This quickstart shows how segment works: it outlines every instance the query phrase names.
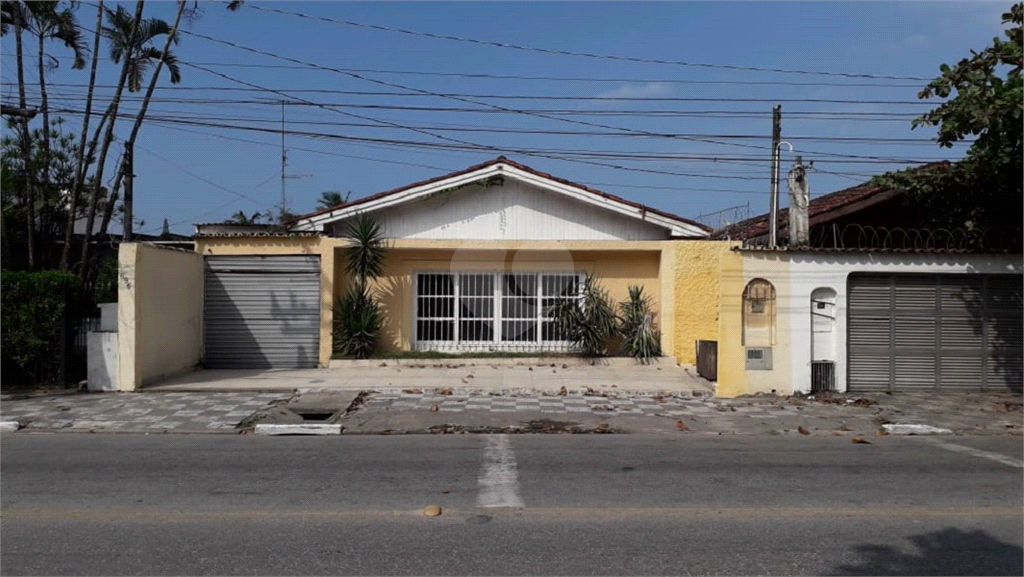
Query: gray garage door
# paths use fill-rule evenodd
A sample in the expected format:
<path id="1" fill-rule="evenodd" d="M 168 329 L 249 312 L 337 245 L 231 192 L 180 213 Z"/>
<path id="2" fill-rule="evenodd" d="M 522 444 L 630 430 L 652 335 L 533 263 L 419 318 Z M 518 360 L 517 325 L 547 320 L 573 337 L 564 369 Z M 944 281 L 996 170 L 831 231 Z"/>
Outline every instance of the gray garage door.
<path id="1" fill-rule="evenodd" d="M 980 390 L 1021 390 L 1024 319 L 1022 308 L 1022 276 L 1016 275 L 852 274 L 849 279 L 848 338 L 848 388 L 852 391 Z"/>
<path id="2" fill-rule="evenodd" d="M 280 256 L 207 256 L 205 262 L 204 329 L 205 353 L 204 365 L 208 368 L 310 368 L 318 365 L 320 308 L 320 264 L 318 256 L 300 255 Z"/>

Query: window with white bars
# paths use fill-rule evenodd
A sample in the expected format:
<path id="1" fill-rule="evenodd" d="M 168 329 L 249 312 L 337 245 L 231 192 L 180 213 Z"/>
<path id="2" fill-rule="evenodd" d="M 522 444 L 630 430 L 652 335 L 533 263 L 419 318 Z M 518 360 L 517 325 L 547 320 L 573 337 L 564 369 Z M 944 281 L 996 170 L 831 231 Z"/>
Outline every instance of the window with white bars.
<path id="1" fill-rule="evenodd" d="M 551 313 L 552 307 L 561 300 L 569 299 L 578 300 L 584 273 L 569 272 L 420 272 L 415 275 L 416 296 L 414 349 L 435 350 L 569 351 L 570 345 L 561 333 Z"/>

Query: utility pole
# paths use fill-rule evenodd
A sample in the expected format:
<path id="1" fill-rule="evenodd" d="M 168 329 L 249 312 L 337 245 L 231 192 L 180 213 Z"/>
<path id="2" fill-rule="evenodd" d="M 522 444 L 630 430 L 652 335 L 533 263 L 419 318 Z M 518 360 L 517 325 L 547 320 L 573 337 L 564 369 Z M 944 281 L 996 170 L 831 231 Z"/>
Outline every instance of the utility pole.
<path id="1" fill-rule="evenodd" d="M 781 129 L 781 105 L 777 105 L 773 110 L 772 145 L 771 190 L 769 218 L 770 219 L 769 228 L 769 234 L 768 247 L 774 249 L 777 245 L 777 224 L 779 208 L 779 197 L 778 193 L 779 181 L 779 173 Z"/>
<path id="2" fill-rule="evenodd" d="M 134 176 L 133 157 L 133 149 L 134 141 L 129 141 L 125 149 L 123 162 L 124 178 L 124 201 L 123 242 L 132 242 L 133 214 L 133 180 Z"/>

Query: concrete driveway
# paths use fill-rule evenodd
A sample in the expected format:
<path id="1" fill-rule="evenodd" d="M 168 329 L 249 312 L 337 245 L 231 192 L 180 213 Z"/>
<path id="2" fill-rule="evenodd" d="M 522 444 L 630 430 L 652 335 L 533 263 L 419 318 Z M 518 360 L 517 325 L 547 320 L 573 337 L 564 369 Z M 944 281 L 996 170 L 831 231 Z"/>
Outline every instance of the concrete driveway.
<path id="1" fill-rule="evenodd" d="M 698 376 L 694 366 L 678 365 L 672 358 L 650 365 L 640 365 L 629 359 L 604 359 L 595 364 L 578 359 L 537 358 L 533 359 L 481 359 L 332 361 L 330 368 L 287 370 L 202 370 L 178 376 L 144 388 L 145 391 L 278 391 L 318 389 L 343 390 L 394 390 L 447 388 L 488 392 L 535 391 L 557 391 L 564 387 L 570 392 L 584 392 L 588 389 L 609 392 L 667 392 L 713 397 L 714 384 Z"/>

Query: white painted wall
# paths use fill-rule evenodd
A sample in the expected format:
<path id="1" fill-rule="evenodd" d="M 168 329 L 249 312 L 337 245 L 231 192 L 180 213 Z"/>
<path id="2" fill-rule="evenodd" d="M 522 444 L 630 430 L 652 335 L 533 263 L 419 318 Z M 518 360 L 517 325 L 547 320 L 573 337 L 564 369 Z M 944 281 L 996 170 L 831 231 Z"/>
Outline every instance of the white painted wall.
<path id="1" fill-rule="evenodd" d="M 847 384 L 846 358 L 847 344 L 847 277 L 855 272 L 904 273 L 1023 274 L 1021 255 L 937 254 L 884 254 L 784 253 L 784 258 L 789 264 L 788 302 L 779 305 L 780 314 L 790 314 L 789 350 L 793 391 L 810 392 L 811 372 L 811 342 L 812 336 L 810 307 L 812 290 L 821 287 L 830 287 L 836 291 L 836 389 L 845 392 Z M 783 360 L 776 356 L 776 363 Z"/>
<path id="2" fill-rule="evenodd" d="M 623 215 L 521 182 L 508 178 L 503 185 L 488 187 L 473 185 L 382 209 L 375 213 L 381 223 L 385 237 L 400 239 L 520 240 L 667 240 L 671 232 L 664 227 Z M 344 223 L 338 223 L 336 231 L 343 231 Z"/>
<path id="3" fill-rule="evenodd" d="M 847 385 L 847 281 L 850 274 L 858 272 L 903 273 L 994 274 L 1024 274 L 1021 255 L 940 254 L 891 254 L 811 253 L 748 251 L 743 253 L 742 277 L 744 285 L 757 277 L 766 279 L 776 287 L 777 309 L 776 329 L 778 338 L 773 348 L 773 370 L 746 370 L 748 392 L 766 392 L 774 390 L 780 394 L 810 393 L 812 349 L 811 293 L 816 289 L 827 287 L 836 291 L 834 357 L 836 364 L 836 390 L 845 392 Z"/>

